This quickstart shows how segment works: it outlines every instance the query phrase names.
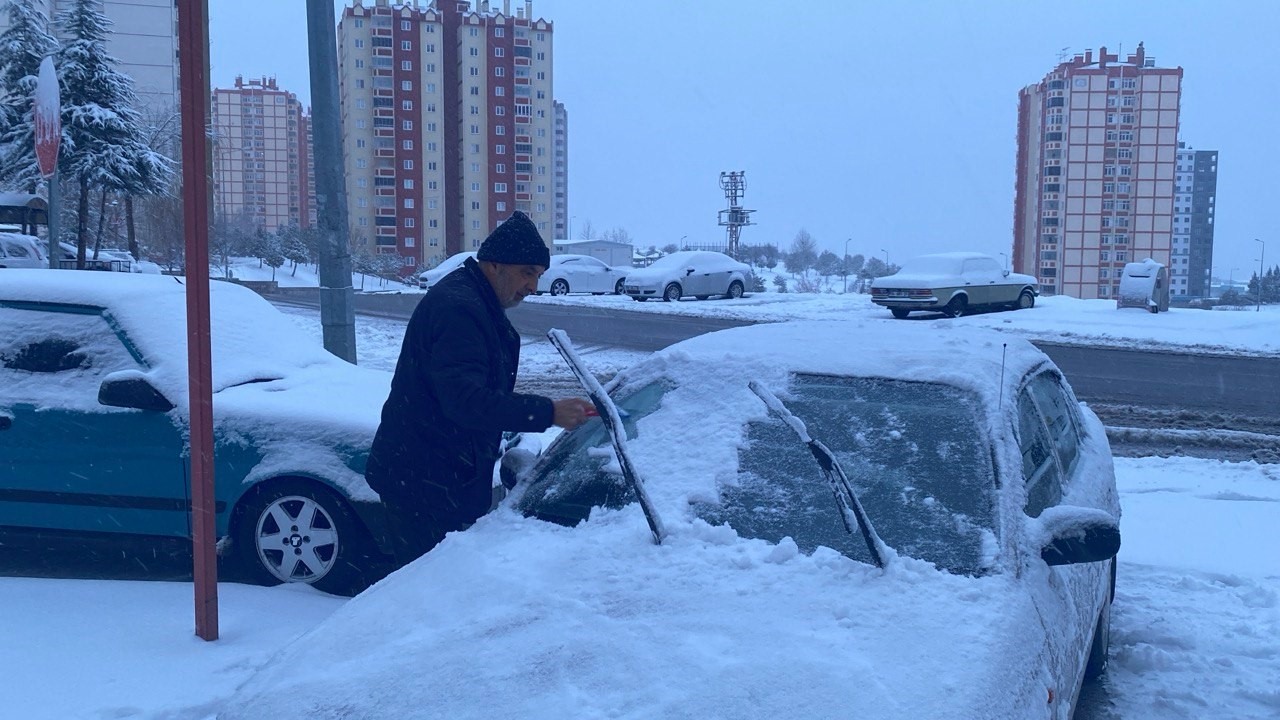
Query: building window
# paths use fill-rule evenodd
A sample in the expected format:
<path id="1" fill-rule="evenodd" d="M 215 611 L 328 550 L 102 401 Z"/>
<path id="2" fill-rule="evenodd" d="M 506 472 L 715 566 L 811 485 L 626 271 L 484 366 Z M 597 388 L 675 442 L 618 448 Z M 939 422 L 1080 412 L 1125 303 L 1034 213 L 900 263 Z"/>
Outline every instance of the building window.
<path id="1" fill-rule="evenodd" d="M 1110 293 L 1110 285 L 1098 285 L 1098 296 L 1101 298 L 1109 297 Z"/>
<path id="2" fill-rule="evenodd" d="M 357 201 L 357 206 L 363 208 L 367 207 L 368 203 L 366 198 L 359 198 Z"/>
<path id="3" fill-rule="evenodd" d="M 480 221 L 478 220 L 472 220 L 471 225 L 473 230 L 474 229 L 480 229 Z"/>
<path id="4" fill-rule="evenodd" d="M 505 77 L 505 68 L 501 67 L 494 67 L 494 73 L 495 77 Z"/>
<path id="5" fill-rule="evenodd" d="M 355 64 L 356 69 L 361 69 L 365 67 L 365 62 L 361 59 L 356 59 Z"/>
<path id="6" fill-rule="evenodd" d="M 505 125 L 496 125 L 494 129 L 495 135 L 501 136 L 505 135 Z"/>
<path id="7" fill-rule="evenodd" d="M 470 94 L 478 96 L 480 94 L 479 91 L 479 87 L 477 86 L 471 86 L 470 89 Z"/>
<path id="8" fill-rule="evenodd" d="M 499 174 L 506 174 L 506 168 L 504 163 L 499 163 L 495 165 L 495 172 Z"/>
<path id="9" fill-rule="evenodd" d="M 356 39 L 354 42 L 354 47 L 359 49 L 365 47 L 365 43 L 363 39 Z"/>
<path id="10" fill-rule="evenodd" d="M 402 149 L 407 150 L 413 150 L 413 140 L 402 140 Z"/>
<path id="11" fill-rule="evenodd" d="M 473 37 L 477 37 L 478 35 L 478 29 L 474 27 L 470 27 L 469 29 L 468 27 L 469 32 L 469 36 Z"/>
<path id="12" fill-rule="evenodd" d="M 415 207 L 415 202 L 413 198 L 405 198 L 403 202 L 403 207 L 407 209 L 411 209 Z"/>
<path id="13" fill-rule="evenodd" d="M 411 111 L 413 108 L 413 101 L 409 100 L 402 100 L 402 110 L 407 111 Z"/>
<path id="14" fill-rule="evenodd" d="M 403 179 L 403 189 L 414 189 L 414 179 Z"/>
<path id="15" fill-rule="evenodd" d="M 469 49 L 469 55 L 473 57 L 478 57 L 478 49 L 474 47 L 470 48 Z"/>
<path id="16" fill-rule="evenodd" d="M 402 130 L 407 131 L 411 131 L 413 128 L 413 120 L 402 120 Z"/>
<path id="17" fill-rule="evenodd" d="M 363 19 L 355 19 L 354 22 L 354 27 L 357 28 L 362 28 L 363 26 Z"/>
<path id="18" fill-rule="evenodd" d="M 401 80 L 401 91 L 412 91 L 412 81 L 406 80 Z"/>
<path id="19" fill-rule="evenodd" d="M 404 227 L 415 227 L 415 218 L 411 217 L 405 217 L 404 220 Z"/>
<path id="20" fill-rule="evenodd" d="M 401 71 L 411 71 L 413 68 L 412 61 L 406 60 L 402 60 L 401 65 Z"/>
<path id="21" fill-rule="evenodd" d="M 411 159 L 407 159 L 403 161 L 403 170 L 412 170 L 414 167 L 414 161 Z"/>
<path id="22" fill-rule="evenodd" d="M 495 210 L 499 212 L 505 212 L 507 203 L 503 201 L 499 201 L 495 203 Z"/>
<path id="23" fill-rule="evenodd" d="M 479 126 L 475 124 L 471 124 L 469 129 L 470 134 L 474 135 L 479 134 Z"/>
<path id="24" fill-rule="evenodd" d="M 494 95 L 500 97 L 505 96 L 505 88 L 502 86 L 496 86 L 494 89 Z"/>
<path id="25" fill-rule="evenodd" d="M 365 148 L 366 146 L 366 141 L 363 139 L 357 139 L 356 142 L 356 147 L 359 148 Z"/>
<path id="26" fill-rule="evenodd" d="M 494 107 L 494 112 L 495 116 L 505 116 L 505 107 L 500 105 Z M 498 88 L 499 90 L 502 88 Z"/>
<path id="27" fill-rule="evenodd" d="M 431 53 L 435 51 L 435 47 L 434 43 L 427 43 L 424 47 L 425 52 Z"/>
<path id="28" fill-rule="evenodd" d="M 360 158 L 356 160 L 356 167 L 359 169 L 363 169 L 367 167 L 367 162 L 364 158 Z"/>
<path id="29" fill-rule="evenodd" d="M 495 145 L 495 154 L 501 155 L 505 153 L 507 147 L 503 144 Z"/>
<path id="30" fill-rule="evenodd" d="M 505 28 L 501 27 L 494 27 L 494 37 L 504 37 L 505 32 Z"/>
<path id="31" fill-rule="evenodd" d="M 494 47 L 494 57 L 505 57 L 505 52 L 504 48 L 500 47 Z"/>
<path id="32" fill-rule="evenodd" d="M 481 189 L 478 182 L 472 182 L 471 185 L 471 189 L 473 192 L 477 192 Z"/>
<path id="33" fill-rule="evenodd" d="M 470 152 L 473 154 L 479 153 L 480 146 L 477 144 L 471 144 L 470 148 Z"/>
<path id="34" fill-rule="evenodd" d="M 494 182 L 494 193 L 504 193 L 508 192 L 506 183 L 498 182 Z"/>
<path id="35" fill-rule="evenodd" d="M 357 222 L 358 226 L 364 227 L 368 227 L 368 217 L 360 217 Z"/>

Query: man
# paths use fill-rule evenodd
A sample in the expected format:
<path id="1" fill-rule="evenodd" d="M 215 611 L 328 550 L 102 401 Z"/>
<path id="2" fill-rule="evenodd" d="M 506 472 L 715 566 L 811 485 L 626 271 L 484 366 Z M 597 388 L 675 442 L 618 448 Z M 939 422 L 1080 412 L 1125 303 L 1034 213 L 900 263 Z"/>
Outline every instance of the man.
<path id="1" fill-rule="evenodd" d="M 527 215 L 516 211 L 483 242 L 475 257 L 439 281 L 416 307 L 410 321 L 366 469 L 366 481 L 382 498 L 399 567 L 430 551 L 449 532 L 466 528 L 489 510 L 492 499 L 492 478 L 503 431 L 544 431 L 554 424 L 569 430 L 583 423 L 592 404 L 581 398 L 557 400 L 514 392 L 521 340 L 504 313 L 535 291 L 538 279 L 549 266 L 549 251 Z"/>

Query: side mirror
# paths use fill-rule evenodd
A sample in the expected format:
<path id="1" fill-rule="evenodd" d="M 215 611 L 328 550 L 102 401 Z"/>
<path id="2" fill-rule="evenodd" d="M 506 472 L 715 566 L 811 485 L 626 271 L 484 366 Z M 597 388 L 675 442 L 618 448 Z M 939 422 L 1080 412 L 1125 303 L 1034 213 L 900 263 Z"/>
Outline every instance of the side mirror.
<path id="1" fill-rule="evenodd" d="M 502 457 L 499 468 L 499 472 L 502 485 L 508 489 L 514 488 L 522 477 L 537 462 L 537 455 L 525 448 L 510 448 Z"/>
<path id="2" fill-rule="evenodd" d="M 135 370 L 128 370 L 110 374 L 104 380 L 99 389 L 98 402 L 103 405 L 161 412 L 168 412 L 175 406 L 158 390 L 152 385 L 143 373 Z"/>
<path id="3" fill-rule="evenodd" d="M 1097 562 L 1113 558 L 1120 548 L 1121 542 L 1118 520 L 1105 511 L 1077 506 L 1056 506 L 1045 510 L 1040 517 L 1029 520 L 1031 535 L 1038 540 L 1042 559 L 1050 566 Z"/>
<path id="4" fill-rule="evenodd" d="M 695 268 L 690 267 L 686 269 L 686 275 L 689 275 L 695 272 Z"/>
<path id="5" fill-rule="evenodd" d="M 1006 269 L 1002 271 L 1002 276 L 1007 278 L 1010 274 L 1010 270 Z"/>

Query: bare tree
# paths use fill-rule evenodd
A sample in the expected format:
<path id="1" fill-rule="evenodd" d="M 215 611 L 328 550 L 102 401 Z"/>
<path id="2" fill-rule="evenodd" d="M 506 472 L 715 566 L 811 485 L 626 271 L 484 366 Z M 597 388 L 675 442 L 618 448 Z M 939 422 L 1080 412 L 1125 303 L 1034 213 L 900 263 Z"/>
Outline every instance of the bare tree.
<path id="1" fill-rule="evenodd" d="M 627 230 L 621 227 L 616 227 L 601 234 L 600 239 L 607 241 L 625 244 L 632 244 L 632 239 Z"/>
<path id="2" fill-rule="evenodd" d="M 596 232 L 592 223 L 589 219 L 585 219 L 581 225 L 580 228 L 579 238 L 583 240 L 591 240 L 596 238 Z"/>

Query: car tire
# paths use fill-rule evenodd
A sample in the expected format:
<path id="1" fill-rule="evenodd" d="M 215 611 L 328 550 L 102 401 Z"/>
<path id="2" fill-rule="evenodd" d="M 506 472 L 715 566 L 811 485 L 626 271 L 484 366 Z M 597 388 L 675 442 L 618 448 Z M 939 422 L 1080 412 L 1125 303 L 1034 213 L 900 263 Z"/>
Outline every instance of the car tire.
<path id="1" fill-rule="evenodd" d="M 663 295 L 663 300 L 669 302 L 678 300 L 682 297 L 683 293 L 681 286 L 677 283 L 670 283 L 665 287 Z"/>
<path id="2" fill-rule="evenodd" d="M 1020 294 L 1014 308 L 1021 310 L 1030 309 L 1034 307 L 1035 303 L 1035 297 L 1032 292 L 1025 290 Z"/>
<path id="3" fill-rule="evenodd" d="M 962 317 L 966 312 L 968 308 L 968 302 L 966 297 L 962 295 L 955 295 L 942 310 L 947 317 L 956 318 Z"/>
<path id="4" fill-rule="evenodd" d="M 624 279 L 619 279 L 615 285 L 614 290 L 614 295 L 619 295 L 623 294 L 624 290 Z"/>
<path id="5" fill-rule="evenodd" d="M 899 308 L 891 308 L 891 312 L 894 318 L 899 319 L 906 319 L 909 315 L 911 311 L 909 309 Z"/>
<path id="6" fill-rule="evenodd" d="M 559 296 L 568 294 L 569 288 L 568 282 L 562 279 L 557 279 L 550 284 L 550 294 L 553 296 Z"/>
<path id="7" fill-rule="evenodd" d="M 326 592 L 337 594 L 354 594 L 368 585 L 382 560 L 368 531 L 345 501 L 332 491 L 312 481 L 286 478 L 259 484 L 247 493 L 238 506 L 231 530 L 232 540 L 241 565 L 255 583 L 274 586 L 286 582 L 304 582 Z M 280 522 L 288 522 L 290 527 L 281 527 Z"/>
<path id="8" fill-rule="evenodd" d="M 1110 622 L 1110 614 L 1112 603 L 1109 592 L 1099 616 L 1084 673 L 1085 680 L 1094 680 L 1100 677 L 1106 670 L 1109 660 Z"/>
<path id="9" fill-rule="evenodd" d="M 639 296 L 632 296 L 632 299 L 639 302 L 643 302 L 647 300 L 648 299 L 647 297 Z"/>
<path id="10" fill-rule="evenodd" d="M 742 297 L 744 291 L 744 287 L 742 283 L 736 280 L 731 282 L 725 295 L 725 299 L 737 299 Z"/>
<path id="11" fill-rule="evenodd" d="M 1159 312 L 1159 306 L 1157 305 L 1151 305 L 1153 306 L 1149 306 L 1149 312 L 1153 314 L 1158 314 Z"/>

